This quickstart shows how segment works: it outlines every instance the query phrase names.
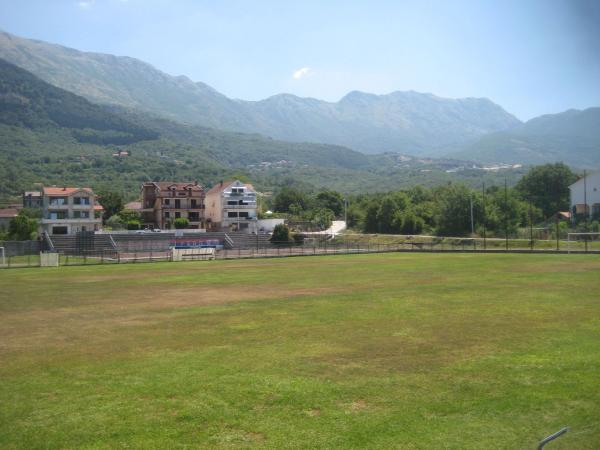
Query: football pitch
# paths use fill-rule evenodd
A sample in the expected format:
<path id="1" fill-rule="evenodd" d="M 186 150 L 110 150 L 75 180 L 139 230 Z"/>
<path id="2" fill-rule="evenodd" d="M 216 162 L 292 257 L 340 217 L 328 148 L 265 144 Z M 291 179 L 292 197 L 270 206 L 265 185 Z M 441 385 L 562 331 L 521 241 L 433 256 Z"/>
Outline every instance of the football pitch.
<path id="1" fill-rule="evenodd" d="M 540 439 L 568 425 L 571 431 L 545 447 L 549 449 L 596 449 L 600 440 L 600 256 L 592 255 L 409 254 L 405 253 L 250 260 L 113 265 L 0 270 L 0 448 L 272 448 L 533 449 Z"/>

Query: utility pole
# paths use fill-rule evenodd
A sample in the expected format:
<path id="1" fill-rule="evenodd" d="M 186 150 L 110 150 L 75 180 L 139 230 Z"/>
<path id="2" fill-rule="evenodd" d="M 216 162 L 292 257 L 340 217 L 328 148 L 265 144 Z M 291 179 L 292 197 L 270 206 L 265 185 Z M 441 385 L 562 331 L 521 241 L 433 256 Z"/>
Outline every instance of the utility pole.
<path id="1" fill-rule="evenodd" d="M 505 206 L 505 245 L 507 252 L 509 247 L 508 236 L 508 197 L 507 184 L 507 180 L 505 176 L 505 184 L 504 188 L 505 200 L 504 208 Z"/>
<path id="2" fill-rule="evenodd" d="M 587 233 L 589 230 L 588 225 L 588 219 L 589 217 L 587 199 L 587 189 L 586 170 L 584 170 L 583 182 L 584 186 L 584 207 L 585 219 L 584 226 L 585 232 Z M 588 235 L 586 234 L 585 237 L 584 241 L 585 243 L 585 251 L 587 254 L 588 248 Z"/>
<path id="3" fill-rule="evenodd" d="M 560 233 L 559 220 L 558 207 L 560 203 L 559 196 L 558 180 L 557 180 L 554 187 L 555 191 L 555 203 L 557 211 L 556 212 L 556 245 L 556 251 L 559 251 L 560 247 Z"/>
<path id="4" fill-rule="evenodd" d="M 473 201 L 473 197 L 471 193 L 470 200 L 470 210 L 471 228 L 471 234 L 473 237 L 474 233 L 474 220 Z"/>
<path id="5" fill-rule="evenodd" d="M 346 198 L 344 198 L 344 220 L 346 227 L 348 226 L 347 223 L 347 210 L 348 202 Z"/>
<path id="6" fill-rule="evenodd" d="M 485 251 L 487 247 L 486 244 L 486 218 L 485 197 L 485 182 L 483 182 L 482 191 L 482 198 L 483 218 L 483 231 L 484 245 L 484 249 Z"/>
<path id="7" fill-rule="evenodd" d="M 530 248 L 533 252 L 534 243 L 533 242 L 533 226 L 532 207 L 532 202 L 530 197 L 529 200 L 529 215 L 530 235 Z"/>

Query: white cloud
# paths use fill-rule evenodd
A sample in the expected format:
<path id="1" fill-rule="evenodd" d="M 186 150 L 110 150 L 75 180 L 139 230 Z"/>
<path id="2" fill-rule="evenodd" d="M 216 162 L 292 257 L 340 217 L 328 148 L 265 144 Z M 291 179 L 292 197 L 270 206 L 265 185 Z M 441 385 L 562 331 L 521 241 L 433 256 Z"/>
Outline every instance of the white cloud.
<path id="1" fill-rule="evenodd" d="M 292 78 L 296 80 L 299 80 L 305 77 L 312 76 L 315 72 L 309 67 L 303 67 L 293 72 Z"/>
<path id="2" fill-rule="evenodd" d="M 93 7 L 95 3 L 95 0 L 81 0 L 76 3 L 79 8 L 84 9 L 89 9 Z"/>

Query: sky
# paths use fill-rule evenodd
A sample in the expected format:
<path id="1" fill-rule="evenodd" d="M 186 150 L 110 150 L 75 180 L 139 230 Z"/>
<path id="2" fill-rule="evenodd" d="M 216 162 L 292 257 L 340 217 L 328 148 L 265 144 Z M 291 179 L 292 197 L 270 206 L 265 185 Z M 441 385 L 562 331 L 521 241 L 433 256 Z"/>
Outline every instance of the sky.
<path id="1" fill-rule="evenodd" d="M 296 1 L 120 0 L 0 0 L 0 29 L 24 37 L 47 41 L 82 50 L 128 56 L 139 58 L 172 75 L 185 75 L 195 81 L 203 81 L 231 98 L 258 100 L 283 92 L 335 102 L 352 90 L 383 94 L 399 90 L 426 92 L 449 98 L 487 97 L 524 121 L 538 115 L 600 105 L 600 0 L 494 0 Z"/>

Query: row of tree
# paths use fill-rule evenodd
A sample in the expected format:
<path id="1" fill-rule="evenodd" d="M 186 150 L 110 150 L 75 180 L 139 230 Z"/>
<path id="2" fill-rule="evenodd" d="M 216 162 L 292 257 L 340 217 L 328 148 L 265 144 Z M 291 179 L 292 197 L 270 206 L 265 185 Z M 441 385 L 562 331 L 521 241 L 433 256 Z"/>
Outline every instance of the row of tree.
<path id="1" fill-rule="evenodd" d="M 348 198 L 347 220 L 350 227 L 368 233 L 417 234 L 428 233 L 446 236 L 461 236 L 486 233 L 490 235 L 516 232 L 518 228 L 547 221 L 558 212 L 569 210 L 569 186 L 578 178 L 567 165 L 558 163 L 534 167 L 514 187 L 502 186 L 483 186 L 479 189 L 473 189 L 461 184 L 453 183 L 433 188 L 418 186 L 403 191 L 360 195 Z M 344 215 L 344 197 L 339 192 L 325 191 L 309 194 L 286 186 L 273 198 L 273 207 L 276 212 L 287 213 L 293 217 L 313 220 L 325 211 L 330 218 Z"/>

